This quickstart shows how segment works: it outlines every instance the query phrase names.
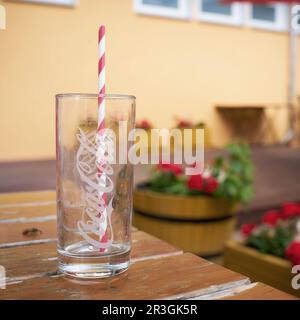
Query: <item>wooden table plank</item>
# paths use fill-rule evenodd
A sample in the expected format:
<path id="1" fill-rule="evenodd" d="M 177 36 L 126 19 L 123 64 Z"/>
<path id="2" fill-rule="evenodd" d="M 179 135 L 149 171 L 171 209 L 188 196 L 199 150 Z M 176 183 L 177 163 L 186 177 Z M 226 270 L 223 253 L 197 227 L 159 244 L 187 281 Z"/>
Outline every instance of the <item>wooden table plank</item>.
<path id="1" fill-rule="evenodd" d="M 300 299 L 296 297 L 264 284 L 260 283 L 254 283 L 244 287 L 241 291 L 237 289 L 227 296 L 222 298 L 222 300 L 298 300 Z"/>
<path id="2" fill-rule="evenodd" d="M 7 282 L 14 282 L 18 280 L 18 278 L 29 278 L 40 277 L 49 274 L 55 274 L 57 269 L 57 260 L 56 243 L 48 243 L 31 246 L 21 246 L 10 248 L 0 250 L 0 265 L 3 265 L 6 269 Z M 158 239 L 141 231 L 135 231 L 133 235 L 131 258 L 132 262 L 158 258 L 168 256 L 182 254 L 182 251 L 165 242 Z"/>
<path id="3" fill-rule="evenodd" d="M 95 281 L 91 282 L 71 279 L 63 276 L 57 272 L 55 195 L 54 191 L 11 194 L 0 195 L 0 264 L 6 268 L 7 286 L 6 290 L 0 290 L 0 299 L 160 299 L 249 299 L 262 297 L 267 298 L 293 298 L 279 291 L 261 284 L 250 284 L 249 280 L 244 276 L 207 261 L 191 254 L 183 254 L 179 249 L 141 231 L 136 230 L 132 233 L 133 239 L 131 264 L 128 272 L 115 278 Z M 34 236 L 27 236 L 23 234 L 24 229 L 38 228 L 41 232 Z"/>
<path id="4" fill-rule="evenodd" d="M 31 203 L 29 207 L 29 205 L 24 205 L 12 206 L 11 205 L 4 207 L 0 208 L 0 221 L 4 220 L 23 219 L 30 218 L 47 216 L 52 215 L 56 215 L 56 204 L 54 200 L 53 203 L 46 202 L 43 204 L 38 203 L 37 207 Z"/>
<path id="5" fill-rule="evenodd" d="M 54 190 L 48 190 L 46 191 L 25 192 L 7 193 L 1 193 L 0 196 L 0 208 L 2 208 L 6 206 L 11 205 L 17 206 L 21 204 L 41 203 L 48 202 L 52 202 L 56 200 L 56 194 Z"/>
<path id="6" fill-rule="evenodd" d="M 29 245 L 33 240 L 33 244 L 36 240 L 47 239 L 56 239 L 57 235 L 56 226 L 56 216 L 49 216 L 47 217 L 41 217 L 40 220 L 36 220 L 24 223 L 22 222 L 0 223 L 0 248 L 6 247 L 9 243 L 24 242 L 28 242 Z M 34 228 L 40 231 L 23 234 L 25 232 L 31 230 L 33 228 Z M 45 219 L 45 221 L 42 220 Z"/>
<path id="7" fill-rule="evenodd" d="M 6 290 L 1 290 L 0 295 L 1 299 L 111 299 L 167 299 L 171 297 L 183 298 L 191 292 L 197 293 L 200 289 L 204 289 L 208 292 L 214 292 L 219 290 L 219 286 L 223 287 L 227 285 L 232 286 L 233 283 L 242 281 L 246 283 L 248 280 L 243 276 L 216 265 L 210 263 L 198 257 L 191 254 L 185 254 L 178 256 L 174 256 L 137 262 L 132 264 L 127 274 L 111 280 L 94 281 L 92 285 L 87 286 L 88 282 L 80 282 L 62 277 L 57 277 L 45 276 L 41 278 L 30 279 L 19 283 L 8 285 Z"/>
<path id="8" fill-rule="evenodd" d="M 48 215 L 50 216 L 45 216 L 21 219 L 23 218 L 4 220 L 0 219 L 0 249 L 3 248 L 12 247 L 22 245 L 29 245 L 47 242 L 53 242 L 57 239 L 56 219 L 56 215 Z M 135 227 L 131 227 L 133 232 L 137 230 Z M 31 232 L 33 228 L 37 232 Z"/>
<path id="9" fill-rule="evenodd" d="M 0 194 L 0 221 L 8 219 L 9 220 L 18 219 L 22 218 L 22 219 L 38 217 L 53 215 L 56 215 L 56 196 L 54 191 L 44 191 L 42 192 L 37 192 L 15 193 Z"/>

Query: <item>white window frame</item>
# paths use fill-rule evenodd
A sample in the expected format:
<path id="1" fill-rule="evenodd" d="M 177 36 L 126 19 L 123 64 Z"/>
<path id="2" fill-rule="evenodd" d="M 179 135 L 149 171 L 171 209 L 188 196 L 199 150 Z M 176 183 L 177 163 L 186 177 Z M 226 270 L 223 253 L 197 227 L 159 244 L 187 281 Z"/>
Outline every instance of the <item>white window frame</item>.
<path id="1" fill-rule="evenodd" d="M 191 0 L 178 0 L 178 8 L 169 8 L 158 5 L 149 5 L 144 4 L 142 0 L 134 0 L 134 11 L 139 14 L 165 17 L 179 19 L 190 19 L 191 13 Z"/>
<path id="2" fill-rule="evenodd" d="M 79 1 L 80 0 L 14 0 L 20 2 L 25 2 L 41 4 L 58 5 L 64 6 L 68 6 L 72 7 L 77 5 Z"/>
<path id="3" fill-rule="evenodd" d="M 247 27 L 251 27 L 259 29 L 274 31 L 287 31 L 288 27 L 288 6 L 285 4 L 268 4 L 268 6 L 276 8 L 275 9 L 275 21 L 273 22 L 258 20 L 253 18 L 252 16 L 253 8 L 252 4 L 245 4 L 246 18 L 246 23 L 245 23 Z"/>
<path id="4" fill-rule="evenodd" d="M 0 5 L 0 30 L 5 30 L 6 28 L 6 10 L 4 6 L 2 5 Z M 1 282 L 0 284 L 0 290 L 1 288 Z M 1 281 L 1 276 L 0 279 Z M 1 268 L 1 265 L 0 267 Z M 1 272 L 1 269 L 0 270 Z"/>
<path id="5" fill-rule="evenodd" d="M 290 12 L 291 9 L 288 6 L 287 11 L 287 28 L 289 31 L 289 23 L 291 23 L 291 31 L 296 34 L 299 35 L 300 35 L 300 25 L 293 20 L 295 19 L 299 20 L 298 19 L 300 16 L 300 5 L 298 4 L 299 5 L 294 5 L 292 11 Z M 290 18 L 291 20 L 291 21 L 289 20 Z"/>
<path id="6" fill-rule="evenodd" d="M 228 15 L 219 14 L 215 13 L 211 13 L 200 10 L 201 7 L 202 9 L 202 0 L 197 0 L 196 3 L 197 7 L 196 8 L 196 19 L 200 21 L 209 22 L 219 24 L 223 24 L 234 25 L 239 26 L 243 24 L 243 4 L 235 3 L 231 3 L 232 9 L 232 13 L 230 16 Z"/>

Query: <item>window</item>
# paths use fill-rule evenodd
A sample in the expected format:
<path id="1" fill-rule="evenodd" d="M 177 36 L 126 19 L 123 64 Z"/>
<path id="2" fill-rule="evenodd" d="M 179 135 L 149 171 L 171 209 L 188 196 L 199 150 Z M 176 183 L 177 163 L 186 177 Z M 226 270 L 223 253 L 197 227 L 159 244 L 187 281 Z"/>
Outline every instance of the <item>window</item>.
<path id="1" fill-rule="evenodd" d="M 190 16 L 190 0 L 134 0 L 134 7 L 136 12 L 141 14 L 161 16 L 166 17 L 184 19 L 188 19 Z"/>
<path id="2" fill-rule="evenodd" d="M 220 0 L 197 0 L 197 18 L 201 21 L 217 23 L 229 24 L 236 25 L 242 25 L 242 5 L 237 3 L 229 4 L 224 4 L 220 3 Z"/>
<path id="3" fill-rule="evenodd" d="M 146 5 L 153 5 L 165 7 L 172 8 L 177 8 L 178 6 L 178 0 L 142 0 L 142 3 Z"/>
<path id="4" fill-rule="evenodd" d="M 71 6 L 75 6 L 77 4 L 78 0 L 18 0 L 16 1 L 24 2 L 28 2 L 37 3 L 55 5 Z"/>
<path id="5" fill-rule="evenodd" d="M 248 13 L 248 20 L 246 24 L 251 27 L 254 27 L 263 29 L 279 31 L 283 31 L 287 29 L 287 18 L 288 14 L 287 7 L 282 4 L 258 5 L 249 5 Z"/>
<path id="6" fill-rule="evenodd" d="M 0 30 L 4 30 L 6 27 L 6 11 L 4 7 L 5 6 L 0 5 Z M 1 290 L 1 286 L 0 288 Z"/>
<path id="7" fill-rule="evenodd" d="M 266 5 L 253 5 L 252 8 L 252 18 L 256 20 L 263 21 L 275 22 L 276 16 L 275 7 L 270 6 Z"/>
<path id="8" fill-rule="evenodd" d="M 219 1 L 217 0 L 203 0 L 201 5 L 203 6 L 200 8 L 203 12 L 210 13 L 227 15 L 231 15 L 232 13 L 232 9 L 231 5 L 221 5 Z"/>
<path id="9" fill-rule="evenodd" d="M 277 4 L 273 3 L 267 4 L 252 4 L 245 2 L 239 2 L 223 3 L 222 0 L 133 0 L 135 11 L 140 14 L 153 15 L 181 19 L 188 19 L 193 16 L 199 21 L 240 26 L 245 26 L 267 30 L 280 31 L 286 31 L 288 24 L 288 6 L 285 4 Z"/>

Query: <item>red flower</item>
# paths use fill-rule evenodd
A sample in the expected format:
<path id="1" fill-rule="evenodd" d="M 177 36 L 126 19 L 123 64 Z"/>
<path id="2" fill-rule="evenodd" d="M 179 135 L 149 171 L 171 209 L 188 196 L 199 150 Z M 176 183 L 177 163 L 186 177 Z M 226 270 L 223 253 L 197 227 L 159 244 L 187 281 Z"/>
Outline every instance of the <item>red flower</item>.
<path id="1" fill-rule="evenodd" d="M 152 128 L 152 124 L 147 120 L 142 120 L 138 122 L 137 121 L 136 126 L 137 128 L 146 129 L 150 129 Z"/>
<path id="2" fill-rule="evenodd" d="M 218 187 L 218 181 L 213 177 L 203 178 L 203 176 L 201 175 L 190 175 L 188 179 L 188 188 L 191 190 L 203 191 L 207 193 L 211 193 L 215 192 Z"/>
<path id="3" fill-rule="evenodd" d="M 204 186 L 204 191 L 208 193 L 212 193 L 215 192 L 218 187 L 218 182 L 215 178 L 211 176 L 212 177 L 209 177 L 205 179 L 203 184 Z"/>
<path id="4" fill-rule="evenodd" d="M 190 175 L 188 179 L 188 188 L 191 190 L 195 190 L 202 191 L 203 189 L 203 179 L 202 175 Z"/>
<path id="5" fill-rule="evenodd" d="M 282 217 L 283 219 L 287 219 L 295 217 L 300 215 L 300 205 L 299 205 L 295 203 L 284 203 L 282 207 Z"/>
<path id="6" fill-rule="evenodd" d="M 256 228 L 256 224 L 252 224 L 254 223 L 250 224 L 246 224 L 242 225 L 240 231 L 243 236 L 247 236 L 251 235 L 254 229 Z"/>
<path id="7" fill-rule="evenodd" d="M 176 176 L 182 174 L 183 170 L 181 166 L 174 164 L 164 164 L 162 163 L 158 165 L 158 169 L 163 171 L 166 172 L 170 172 L 174 175 Z"/>
<path id="8" fill-rule="evenodd" d="M 295 265 L 300 265 L 300 242 L 292 241 L 288 247 L 285 252 L 287 259 L 288 259 Z"/>
<path id="9" fill-rule="evenodd" d="M 267 224 L 273 226 L 275 226 L 281 218 L 281 215 L 279 211 L 277 210 L 270 210 L 266 212 L 262 218 L 262 223 Z"/>
<path id="10" fill-rule="evenodd" d="M 192 122 L 188 120 L 180 119 L 179 120 L 178 118 L 176 127 L 179 128 L 193 128 L 194 126 Z"/>

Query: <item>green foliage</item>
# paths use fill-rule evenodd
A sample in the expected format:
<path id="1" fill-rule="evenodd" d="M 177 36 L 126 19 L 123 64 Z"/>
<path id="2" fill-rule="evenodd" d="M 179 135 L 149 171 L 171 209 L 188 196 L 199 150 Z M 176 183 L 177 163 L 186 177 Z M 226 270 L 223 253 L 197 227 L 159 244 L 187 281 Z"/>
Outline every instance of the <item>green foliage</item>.
<path id="1" fill-rule="evenodd" d="M 172 194 L 187 195 L 189 192 L 186 182 L 186 179 L 183 177 L 179 177 L 172 174 L 174 173 L 161 171 L 156 171 L 153 175 L 149 182 L 149 186 L 151 190 L 158 192 L 160 192 Z"/>
<path id="2" fill-rule="evenodd" d="M 260 232 L 255 232 L 248 237 L 247 241 L 247 245 L 256 249 L 263 253 L 272 254 L 281 257 L 285 257 L 285 250 L 293 238 L 294 233 L 294 229 L 290 226 L 287 227 L 279 224 L 276 228 L 265 227 L 258 231 Z"/>
<path id="3" fill-rule="evenodd" d="M 148 183 L 149 188 L 154 191 L 172 194 L 197 196 L 206 195 L 226 198 L 236 202 L 246 203 L 251 200 L 253 193 L 252 185 L 253 183 L 253 173 L 254 167 L 251 158 L 250 149 L 246 143 L 237 143 L 228 145 L 225 149 L 227 152 L 227 156 L 223 157 L 217 157 L 213 162 L 211 168 L 211 175 L 217 179 L 219 184 L 216 190 L 211 193 L 206 193 L 201 190 L 190 190 L 187 182 L 190 177 L 187 177 L 183 175 L 175 175 L 171 172 L 159 170 L 155 171 Z"/>
<path id="4" fill-rule="evenodd" d="M 196 123 L 195 127 L 198 128 L 205 128 L 205 123 L 203 122 L 199 122 L 197 123 Z"/>
<path id="5" fill-rule="evenodd" d="M 252 160 L 249 146 L 245 143 L 235 144 L 237 143 L 228 145 L 225 149 L 228 154 L 228 158 L 221 157 L 217 157 L 214 162 L 213 167 L 213 173 L 216 177 L 220 177 L 224 172 L 225 178 L 220 184 L 217 190 L 216 195 L 222 197 L 229 198 L 236 202 L 247 203 L 252 199 L 253 193 L 253 178 L 254 166 Z"/>

